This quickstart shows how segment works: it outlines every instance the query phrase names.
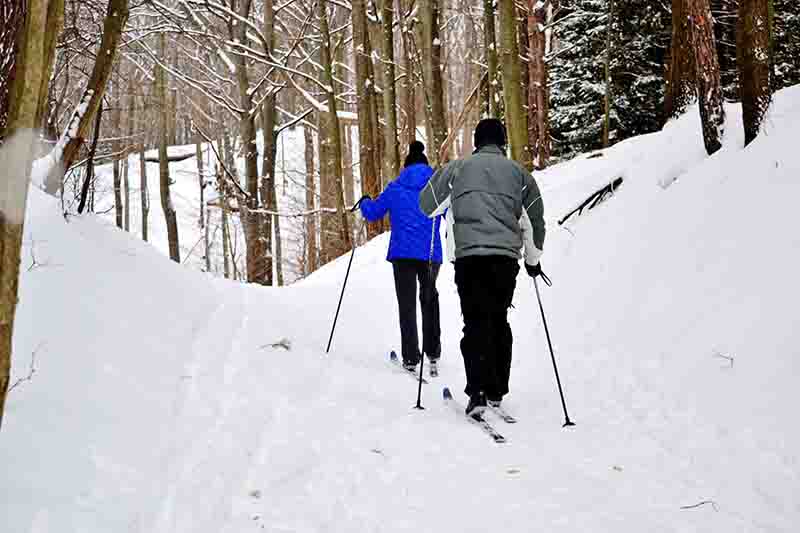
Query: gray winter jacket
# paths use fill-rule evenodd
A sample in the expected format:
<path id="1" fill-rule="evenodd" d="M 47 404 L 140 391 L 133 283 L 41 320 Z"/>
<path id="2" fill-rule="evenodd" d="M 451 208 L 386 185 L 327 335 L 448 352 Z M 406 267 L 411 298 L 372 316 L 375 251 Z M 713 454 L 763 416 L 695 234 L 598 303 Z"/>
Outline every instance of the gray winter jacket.
<path id="1" fill-rule="evenodd" d="M 434 174 L 419 196 L 420 209 L 427 215 L 432 217 L 441 214 L 450 206 L 455 226 L 447 230 L 454 235 L 456 259 L 476 255 L 500 255 L 520 258 L 520 248 L 525 248 L 525 263 L 533 266 L 537 265 L 542 254 L 545 232 L 542 201 L 538 186 L 529 172 L 515 161 L 507 158 L 498 146 L 488 144 L 469 157 L 449 163 Z"/>

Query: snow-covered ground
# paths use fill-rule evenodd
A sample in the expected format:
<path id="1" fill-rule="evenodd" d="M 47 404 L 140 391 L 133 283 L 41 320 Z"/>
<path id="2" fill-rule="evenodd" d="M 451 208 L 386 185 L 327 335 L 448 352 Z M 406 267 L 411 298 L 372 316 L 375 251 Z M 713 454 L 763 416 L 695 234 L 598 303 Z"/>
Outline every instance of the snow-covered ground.
<path id="1" fill-rule="evenodd" d="M 729 137 L 721 154 L 705 158 L 695 111 L 659 133 L 621 143 L 595 159 L 580 158 L 539 175 L 550 225 L 543 266 L 555 283 L 542 294 L 574 429 L 561 429 L 563 417 L 532 282 L 521 274 L 510 318 L 515 337 L 511 392 L 505 403 L 521 420 L 513 427 L 496 422 L 509 443 L 497 445 L 442 404 L 441 387 L 464 388 L 459 346 L 461 322 L 451 266 L 444 266 L 439 284 L 442 305 L 443 355 L 440 377 L 422 389 L 425 411 L 412 410 L 417 385 L 387 363 L 387 352 L 399 344 L 391 268 L 384 258 L 388 235 L 357 249 L 331 353 L 323 353 L 348 260 L 345 256 L 304 281 L 283 289 L 250 287 L 213 278 L 169 262 L 153 248 L 91 217 L 62 220 L 55 202 L 31 190 L 12 381 L 27 376 L 34 351 L 36 373 L 12 391 L 0 438 L 0 514 L 3 532 L 367 532 L 580 532 L 792 532 L 800 529 L 800 431 L 796 423 L 800 345 L 797 314 L 800 245 L 795 204 L 800 191 L 800 153 L 796 148 L 800 95 L 800 87 L 779 93 L 766 133 L 744 150 L 737 107 L 729 107 Z M 613 198 L 561 227 L 555 222 L 600 186 L 621 175 L 626 180 Z M 291 350 L 270 346 L 288 338 Z"/>
<path id="2" fill-rule="evenodd" d="M 190 268 L 204 271 L 206 267 L 203 237 L 204 231 L 200 226 L 200 184 L 194 145 L 170 147 L 169 156 L 192 155 L 187 159 L 170 163 L 171 195 L 177 214 L 182 262 Z M 299 127 L 283 131 L 278 139 L 276 167 L 278 213 L 290 215 L 305 211 L 305 159 L 303 129 Z M 164 255 L 169 256 L 166 225 L 161 204 L 159 186 L 159 163 L 147 162 L 146 166 L 148 175 L 148 194 L 150 209 L 148 220 L 150 243 Z M 293 282 L 299 276 L 298 263 L 303 253 L 303 218 L 295 216 L 280 216 L 284 273 L 286 282 Z M 110 163 L 97 167 L 97 191 L 95 212 L 103 214 L 102 219 L 109 225 L 115 225 L 113 178 L 113 168 Z M 132 233 L 141 237 L 142 224 L 140 162 L 139 153 L 129 156 L 129 181 L 131 189 L 130 228 Z M 219 208 L 211 206 L 208 210 L 211 272 L 220 278 L 223 274 L 221 212 Z M 238 275 L 245 276 L 245 245 L 242 224 L 236 213 L 229 217 L 229 227 Z M 204 142 L 202 150 L 207 184 L 204 194 L 206 200 L 218 197 L 214 172 L 216 161 L 215 151 Z M 244 159 L 236 158 L 239 175 L 243 175 Z M 260 154 L 263 150 L 262 137 L 259 132 L 257 146 Z M 149 150 L 146 157 L 158 157 L 157 150 Z"/>

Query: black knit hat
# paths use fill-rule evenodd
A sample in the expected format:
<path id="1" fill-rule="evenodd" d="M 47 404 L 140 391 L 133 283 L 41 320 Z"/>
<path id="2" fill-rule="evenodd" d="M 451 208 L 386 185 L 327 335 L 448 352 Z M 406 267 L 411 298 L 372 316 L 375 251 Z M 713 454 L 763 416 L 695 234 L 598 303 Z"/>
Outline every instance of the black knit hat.
<path id="1" fill-rule="evenodd" d="M 427 157 L 424 153 L 425 147 L 423 143 L 415 140 L 409 146 L 409 152 L 406 158 L 405 157 L 404 168 L 415 164 L 429 164 Z"/>
<path id="2" fill-rule="evenodd" d="M 488 118 L 480 121 L 476 127 L 474 133 L 474 145 L 476 150 L 488 145 L 496 145 L 502 148 L 506 146 L 507 141 L 506 130 L 503 124 L 499 119 L 493 118 Z"/>

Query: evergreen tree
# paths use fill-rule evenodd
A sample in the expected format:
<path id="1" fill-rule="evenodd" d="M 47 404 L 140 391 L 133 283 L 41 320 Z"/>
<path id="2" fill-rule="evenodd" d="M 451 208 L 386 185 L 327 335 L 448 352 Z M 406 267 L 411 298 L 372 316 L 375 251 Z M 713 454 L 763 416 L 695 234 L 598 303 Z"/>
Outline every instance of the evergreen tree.
<path id="1" fill-rule="evenodd" d="M 714 33 L 717 46 L 717 51 L 723 95 L 725 100 L 731 102 L 739 102 L 741 98 L 740 94 L 739 73 L 737 67 L 736 26 L 738 15 L 739 0 L 710 0 L 714 23 Z"/>
<path id="2" fill-rule="evenodd" d="M 608 9 L 606 0 L 565 0 L 561 4 L 557 34 L 557 42 L 551 66 L 551 129 L 553 137 L 553 155 L 560 158 L 599 148 L 602 144 L 604 87 L 604 55 L 606 43 L 606 20 Z M 617 119 L 616 107 L 612 105 L 611 116 L 612 140 Z"/>
<path id="3" fill-rule="evenodd" d="M 660 130 L 664 120 L 664 69 L 671 36 L 671 13 L 664 3 L 645 0 L 631 0 L 617 3 L 614 32 L 616 36 L 612 65 L 613 93 L 615 97 L 612 105 L 617 111 L 617 136 L 619 140 Z"/>
<path id="4" fill-rule="evenodd" d="M 775 77 L 774 81 L 776 90 L 790 86 L 800 84 L 800 3 L 796 0 L 773 0 L 774 17 L 773 26 L 774 35 L 773 42 Z"/>
<path id="5" fill-rule="evenodd" d="M 607 43 L 608 0 L 569 0 L 563 2 L 556 31 L 558 41 L 551 64 L 552 97 L 551 126 L 554 140 L 553 153 L 561 158 L 602 147 L 605 90 L 604 67 Z M 610 118 L 610 143 L 657 130 L 663 125 L 664 67 L 670 40 L 671 15 L 667 6 L 645 0 L 629 0 L 615 5 L 611 31 L 611 70 L 612 96 Z"/>

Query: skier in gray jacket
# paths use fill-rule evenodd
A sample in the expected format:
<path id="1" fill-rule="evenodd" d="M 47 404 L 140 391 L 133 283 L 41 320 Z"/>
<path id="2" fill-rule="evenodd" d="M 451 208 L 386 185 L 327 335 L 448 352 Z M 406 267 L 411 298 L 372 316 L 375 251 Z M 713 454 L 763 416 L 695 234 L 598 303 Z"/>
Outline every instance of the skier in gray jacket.
<path id="1" fill-rule="evenodd" d="M 512 302 L 519 266 L 520 250 L 524 248 L 525 267 L 531 278 L 542 275 L 540 263 L 545 235 L 542 200 L 538 186 L 529 172 L 516 162 L 505 156 L 506 135 L 503 123 L 496 119 L 483 119 L 477 126 L 474 133 L 475 151 L 471 156 L 451 162 L 436 172 L 419 195 L 420 210 L 430 217 L 440 215 L 450 207 L 454 226 L 447 230 L 453 234 L 455 246 L 455 275 L 464 323 L 461 349 L 464 360 L 467 384 L 464 392 L 470 397 L 466 414 L 473 416 L 480 414 L 488 405 L 499 406 L 503 396 L 509 392 L 508 387 L 512 354 L 512 334 L 506 314 Z"/>

